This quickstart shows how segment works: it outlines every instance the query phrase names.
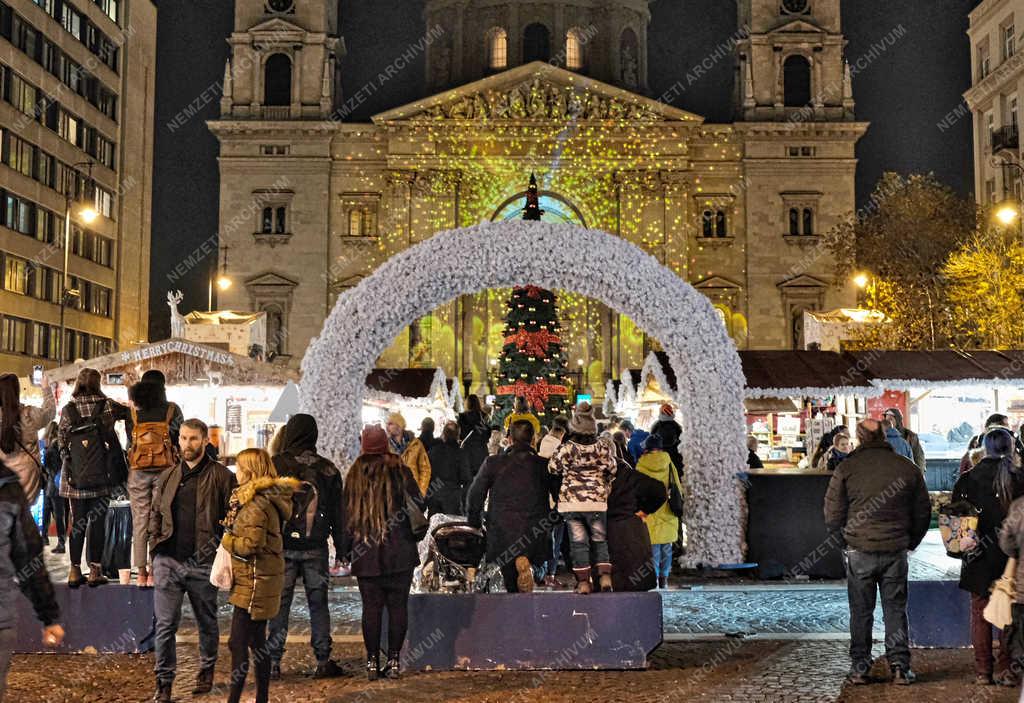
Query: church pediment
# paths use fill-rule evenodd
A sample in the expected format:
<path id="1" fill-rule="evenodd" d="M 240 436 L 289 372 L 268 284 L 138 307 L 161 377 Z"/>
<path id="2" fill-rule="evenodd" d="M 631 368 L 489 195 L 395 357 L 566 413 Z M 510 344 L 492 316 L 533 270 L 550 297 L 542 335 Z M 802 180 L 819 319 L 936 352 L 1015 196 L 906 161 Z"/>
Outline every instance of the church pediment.
<path id="1" fill-rule="evenodd" d="M 298 282 L 272 272 L 267 272 L 245 280 L 248 287 L 280 287 L 293 288 L 297 286 Z"/>
<path id="2" fill-rule="evenodd" d="M 247 32 L 255 42 L 267 43 L 276 45 L 284 43 L 303 42 L 307 33 L 305 29 L 280 18 L 273 18 L 250 28 Z"/>
<path id="3" fill-rule="evenodd" d="M 693 285 L 694 288 L 699 290 L 716 289 L 738 289 L 741 287 L 739 284 L 720 276 L 712 276 Z"/>
<path id="4" fill-rule="evenodd" d="M 772 30 L 768 35 L 789 34 L 805 34 L 809 33 L 818 34 L 826 34 L 824 29 L 804 19 L 795 19 L 786 22 Z"/>
<path id="5" fill-rule="evenodd" d="M 588 121 L 615 120 L 631 120 L 643 122 L 680 121 L 698 125 L 704 121 L 702 117 L 648 98 L 543 62 L 533 62 L 374 116 L 373 121 L 378 124 L 440 120 L 464 121 L 468 120 L 525 121 L 574 119 Z"/>
<path id="6" fill-rule="evenodd" d="M 779 283 L 778 287 L 782 289 L 793 289 L 822 288 L 826 287 L 830 284 L 818 278 L 809 275 L 803 274 Z"/>

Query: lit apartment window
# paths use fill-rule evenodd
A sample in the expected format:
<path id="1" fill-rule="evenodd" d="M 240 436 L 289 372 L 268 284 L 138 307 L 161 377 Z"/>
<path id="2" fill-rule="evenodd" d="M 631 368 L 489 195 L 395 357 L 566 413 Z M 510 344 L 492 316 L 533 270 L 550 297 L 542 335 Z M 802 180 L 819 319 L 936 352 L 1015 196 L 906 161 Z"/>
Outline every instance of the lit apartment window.
<path id="1" fill-rule="evenodd" d="M 10 255 L 5 255 L 4 260 L 4 289 L 10 292 L 26 295 L 28 291 L 27 261 Z"/>
<path id="2" fill-rule="evenodd" d="M 6 316 L 3 320 L 3 327 L 2 350 L 9 353 L 27 354 L 28 329 L 28 321 L 22 319 Z"/>
<path id="3" fill-rule="evenodd" d="M 1005 60 L 1015 56 L 1015 27 L 1012 23 L 1003 27 L 1003 59 Z"/>
<path id="4" fill-rule="evenodd" d="M 989 75 L 991 71 L 991 65 L 990 50 L 987 43 L 978 48 L 978 60 L 979 80 L 983 79 Z"/>

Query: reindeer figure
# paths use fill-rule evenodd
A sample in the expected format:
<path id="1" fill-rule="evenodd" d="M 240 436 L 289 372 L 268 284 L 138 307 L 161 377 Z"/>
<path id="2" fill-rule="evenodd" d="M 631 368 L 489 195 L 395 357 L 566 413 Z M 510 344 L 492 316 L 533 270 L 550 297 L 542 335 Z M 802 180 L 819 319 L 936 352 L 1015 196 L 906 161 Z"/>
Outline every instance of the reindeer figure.
<path id="1" fill-rule="evenodd" d="M 178 306 L 183 299 L 183 294 L 179 291 L 168 291 L 167 296 L 167 303 L 171 311 L 171 338 L 185 338 L 185 320 L 178 310 Z"/>

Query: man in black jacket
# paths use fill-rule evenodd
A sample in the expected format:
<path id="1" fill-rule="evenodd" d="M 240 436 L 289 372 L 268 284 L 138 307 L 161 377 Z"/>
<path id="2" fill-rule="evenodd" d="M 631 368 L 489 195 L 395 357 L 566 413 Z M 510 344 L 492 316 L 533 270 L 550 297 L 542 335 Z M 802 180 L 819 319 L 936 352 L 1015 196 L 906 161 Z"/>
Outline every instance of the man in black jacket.
<path id="1" fill-rule="evenodd" d="M 4 697 L 6 678 L 17 636 L 16 583 L 22 592 L 30 601 L 37 616 L 44 624 L 42 640 L 45 646 L 56 647 L 63 641 L 64 632 L 59 623 L 60 612 L 52 585 L 43 560 L 41 536 L 30 514 L 28 504 L 17 475 L 5 465 L 0 464 L 0 701 Z"/>
<path id="2" fill-rule="evenodd" d="M 910 666 L 907 611 L 908 569 L 907 551 L 916 549 L 928 531 L 931 515 L 931 506 L 923 475 L 913 462 L 895 453 L 887 442 L 880 421 L 868 419 L 857 426 L 858 448 L 838 465 L 829 483 L 824 506 L 825 523 L 831 530 L 839 530 L 846 545 L 848 592 L 850 608 L 852 666 L 847 679 L 854 684 L 870 683 L 867 673 L 871 665 L 872 628 L 877 588 L 881 593 L 885 632 L 886 655 L 896 684 L 906 685 L 915 681 Z"/>
<path id="3" fill-rule="evenodd" d="M 292 496 L 297 514 L 282 527 L 285 563 L 285 571 L 280 610 L 270 624 L 268 643 L 271 661 L 271 677 L 280 678 L 280 663 L 284 653 L 289 624 L 289 616 L 296 583 L 301 577 L 305 591 L 311 623 L 311 645 L 317 660 L 314 678 L 324 678 L 342 675 L 343 671 L 331 658 L 332 643 L 328 599 L 330 581 L 327 538 L 333 537 L 337 554 L 345 554 L 342 485 L 341 473 L 331 462 L 316 453 L 318 430 L 315 419 L 307 414 L 296 414 L 290 418 L 285 428 L 282 452 L 272 458 L 279 475 L 293 477 L 303 482 L 302 488 Z"/>
<path id="4" fill-rule="evenodd" d="M 479 528 L 485 500 L 490 496 L 486 517 L 487 539 L 487 561 L 499 564 L 507 592 L 532 592 L 534 584 L 533 566 L 541 566 L 552 557 L 550 536 L 555 520 L 549 501 L 553 479 L 547 469 L 547 461 L 539 457 L 533 448 L 534 428 L 528 420 L 518 420 L 511 424 L 512 445 L 507 452 L 489 457 L 484 461 L 471 486 L 467 498 L 468 521 Z"/>
<path id="5" fill-rule="evenodd" d="M 155 671 L 158 687 L 153 701 L 169 703 L 176 670 L 176 638 L 184 595 L 187 594 L 198 625 L 200 660 L 200 668 L 193 694 L 198 695 L 212 691 L 219 639 L 217 615 L 217 588 L 210 583 L 210 572 L 223 532 L 222 522 L 227 513 L 231 494 L 236 485 L 235 477 L 225 466 L 208 458 L 205 449 L 208 439 L 208 427 L 197 418 L 183 421 L 179 431 L 180 463 L 162 472 L 155 488 L 150 516 L 150 536 L 153 558 L 155 633 Z"/>

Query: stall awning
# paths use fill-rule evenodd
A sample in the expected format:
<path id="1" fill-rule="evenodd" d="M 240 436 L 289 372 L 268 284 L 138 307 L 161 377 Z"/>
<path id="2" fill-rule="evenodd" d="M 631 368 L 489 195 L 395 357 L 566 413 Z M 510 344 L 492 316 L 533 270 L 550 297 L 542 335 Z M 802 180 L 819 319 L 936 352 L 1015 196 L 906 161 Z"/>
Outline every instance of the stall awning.
<path id="1" fill-rule="evenodd" d="M 455 381 L 447 378 L 442 369 L 418 368 L 395 369 L 391 368 L 373 369 L 367 376 L 365 382 L 367 399 L 381 403 L 414 403 L 424 405 L 438 404 L 459 413 L 463 406 L 463 393 Z"/>
<path id="2" fill-rule="evenodd" d="M 858 365 L 856 360 L 844 354 L 832 352 L 791 350 L 775 351 L 745 350 L 739 352 L 746 383 L 746 398 L 820 397 L 842 393 L 867 396 L 879 395 L 880 391 L 874 386 Z"/>
<path id="3" fill-rule="evenodd" d="M 889 351 L 869 350 L 847 353 L 872 381 L 877 387 L 894 390 L 905 390 L 912 387 L 960 386 L 966 385 L 1003 386 L 1024 386 L 1024 351 L 1018 350 L 1000 351 L 965 351 L 949 350 L 927 351 Z"/>
<path id="4" fill-rule="evenodd" d="M 144 372 L 151 369 L 157 369 L 164 373 L 168 385 L 187 385 L 206 382 L 217 385 L 253 386 L 258 385 L 284 386 L 289 381 L 298 382 L 298 371 L 287 367 L 251 359 L 214 346 L 181 339 L 169 339 L 63 366 L 47 373 L 53 381 L 72 383 L 83 368 L 94 368 L 102 374 L 122 374 L 121 382 L 127 385 L 135 384 Z"/>

